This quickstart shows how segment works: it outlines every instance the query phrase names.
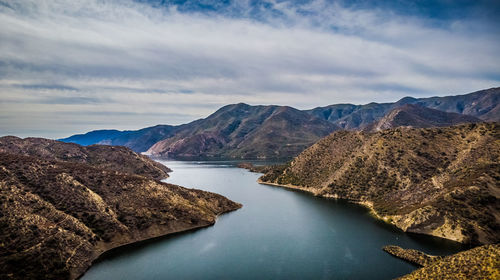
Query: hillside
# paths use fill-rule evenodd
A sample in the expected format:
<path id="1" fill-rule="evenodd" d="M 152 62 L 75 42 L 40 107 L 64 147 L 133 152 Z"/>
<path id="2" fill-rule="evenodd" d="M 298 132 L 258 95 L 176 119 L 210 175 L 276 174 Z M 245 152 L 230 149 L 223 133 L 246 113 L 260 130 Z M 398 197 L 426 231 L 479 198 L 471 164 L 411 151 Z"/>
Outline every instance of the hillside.
<path id="1" fill-rule="evenodd" d="M 462 95 L 440 97 L 420 98 L 406 97 L 394 103 L 371 103 L 364 105 L 342 104 L 336 104 L 323 107 L 319 107 L 306 111 L 311 114 L 329 121 L 344 129 L 354 130 L 363 129 L 375 122 L 381 119 L 392 110 L 407 104 L 416 104 L 425 107 L 451 113 L 455 113 L 467 115 L 475 117 L 485 121 L 500 121 L 500 88 L 497 87 Z"/>
<path id="2" fill-rule="evenodd" d="M 208 117 L 177 128 L 175 135 L 159 142 L 152 146 L 147 152 L 153 156 L 185 159 L 196 158 L 205 158 L 209 159 L 218 158 L 288 158 L 296 155 L 311 144 L 335 130 L 335 125 L 293 108 L 284 106 L 252 106 L 241 103 L 223 107 Z"/>
<path id="3" fill-rule="evenodd" d="M 375 214 L 405 231 L 432 235 L 461 242 L 480 243 L 492 243 L 500 241 L 500 205 L 498 201 L 500 194 L 500 128 L 498 123 L 480 123 L 441 128 L 414 129 L 405 127 L 372 133 L 365 132 L 343 131 L 335 132 L 304 151 L 286 166 L 269 171 L 260 179 L 263 183 L 276 184 L 308 191 L 319 196 L 346 199 L 366 205 L 373 209 Z"/>
<path id="4" fill-rule="evenodd" d="M 217 215 L 240 208 L 241 205 L 231 201 L 220 195 L 193 189 L 188 189 L 150 179 L 149 177 L 102 168 L 94 164 L 56 160 L 23 155 L 27 153 L 18 150 L 17 154 L 0 152 L 0 241 L 0 279 L 74 279 L 86 271 L 93 261 L 103 252 L 118 246 L 171 233 L 214 224 Z M 116 156 L 108 155 L 107 161 L 111 158 L 121 160 L 127 156 L 122 155 Z M 116 153 L 110 146 L 106 153 Z M 141 170 L 142 166 L 139 162 L 135 170 Z M 116 166 L 120 162 L 114 162 L 111 166 Z"/>
<path id="5" fill-rule="evenodd" d="M 381 119 L 366 127 L 366 130 L 380 131 L 381 130 L 395 128 L 402 126 L 407 126 L 419 128 L 439 127 L 450 126 L 465 123 L 481 122 L 481 120 L 472 116 L 455 113 L 450 113 L 413 104 L 406 104 L 391 111 Z"/>
<path id="6" fill-rule="evenodd" d="M 494 280 L 500 278 L 500 245 L 496 244 L 485 245 L 468 250 L 449 256 L 441 257 L 429 256 L 419 251 L 408 249 L 402 249 L 396 246 L 389 246 L 389 252 L 394 255 L 410 261 L 418 263 L 423 267 L 413 272 L 398 279 L 405 280 L 428 279 L 443 280 L 447 279 L 452 280 L 460 279 L 469 280 L 489 279 Z"/>
<path id="7" fill-rule="evenodd" d="M 152 179 L 163 179 L 168 177 L 169 168 L 142 155 L 140 155 L 125 147 L 100 145 L 82 146 L 71 143 L 67 143 L 41 138 L 27 138 L 23 139 L 12 136 L 0 137 L 0 152 L 4 152 L 22 155 L 39 157 L 43 159 L 74 162 L 88 164 L 97 168 L 113 170 L 125 173 L 142 175 Z"/>

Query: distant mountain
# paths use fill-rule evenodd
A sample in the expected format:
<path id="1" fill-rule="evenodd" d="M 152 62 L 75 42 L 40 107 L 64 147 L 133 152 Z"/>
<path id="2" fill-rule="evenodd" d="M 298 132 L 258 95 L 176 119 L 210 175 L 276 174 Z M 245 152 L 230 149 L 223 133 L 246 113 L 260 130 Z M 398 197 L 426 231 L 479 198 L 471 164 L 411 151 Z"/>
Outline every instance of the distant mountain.
<path id="1" fill-rule="evenodd" d="M 432 235 L 461 242 L 482 243 L 495 243 L 500 241 L 500 162 L 500 123 L 478 123 L 439 128 L 411 128 L 403 127 L 376 132 L 348 131 L 338 131 L 324 138 L 304 151 L 286 166 L 271 169 L 260 178 L 261 182 L 309 191 L 317 196 L 346 199 L 369 206 L 379 218 L 391 223 L 405 231 Z"/>
<path id="2" fill-rule="evenodd" d="M 490 88 L 492 89 L 483 90 L 464 95 L 449 96 L 443 97 L 419 98 L 406 97 L 394 103 L 371 103 L 364 105 L 342 104 L 338 104 L 315 108 L 306 112 L 327 120 L 335 124 L 344 129 L 352 130 L 363 129 L 382 118 L 392 110 L 407 104 L 415 104 L 429 108 L 447 112 L 463 114 L 473 116 L 485 121 L 500 121 L 500 88 Z"/>
<path id="3" fill-rule="evenodd" d="M 218 194 L 172 185 L 151 179 L 149 173 L 143 171 L 154 165 L 153 160 L 136 154 L 125 147 L 81 147 L 74 144 L 66 144 L 44 139 L 16 139 L 12 137 L 4 138 L 0 154 L 0 279 L 75 279 L 85 272 L 96 258 L 104 252 L 119 246 L 180 231 L 212 225 L 219 214 L 237 209 L 242 206 Z M 121 164 L 128 165 L 122 173 Z"/>
<path id="4" fill-rule="evenodd" d="M 164 125 L 156 125 L 156 126 L 144 128 L 139 130 L 122 131 L 114 130 L 99 130 L 93 131 L 83 134 L 74 135 L 66 138 L 58 139 L 60 141 L 70 143 L 74 143 L 85 146 L 94 144 L 113 145 L 125 146 L 137 152 L 144 152 L 157 142 L 171 136 L 175 130 L 176 126 Z"/>
<path id="5" fill-rule="evenodd" d="M 407 126 L 419 128 L 435 127 L 439 127 L 455 125 L 465 123 L 481 122 L 481 120 L 472 116 L 455 113 L 451 113 L 429 108 L 414 104 L 406 104 L 391 111 L 380 120 L 366 127 L 366 130 L 372 130 L 377 131 L 394 128 L 402 126 Z"/>
<path id="6" fill-rule="evenodd" d="M 160 141 L 168 137 L 173 136 L 177 128 L 178 127 L 167 125 L 158 125 L 156 126 L 150 127 L 134 131 L 125 131 L 121 134 L 114 138 L 110 139 L 104 139 L 98 142 L 100 144 L 125 146 L 130 148 L 135 151 L 139 152 L 143 152 L 148 150 L 151 146 Z"/>
<path id="7" fill-rule="evenodd" d="M 165 139 L 152 146 L 147 153 L 154 156 L 186 159 L 195 158 L 285 158 L 294 156 L 313 143 L 338 128 L 333 124 L 299 110 L 285 106 L 252 106 L 241 103 L 223 107 L 208 117 L 176 128 L 174 136 Z"/>
<path id="8" fill-rule="evenodd" d="M 48 160 L 53 160 L 83 163 L 90 165 L 97 168 L 113 170 L 124 173 L 141 175 L 153 179 L 163 179 L 168 177 L 168 174 L 171 170 L 162 164 L 154 161 L 145 156 L 137 154 L 128 148 L 117 146 L 108 146 L 100 145 L 82 146 L 72 143 L 66 143 L 58 141 L 41 138 L 27 138 L 23 139 L 12 136 L 0 137 L 0 152 L 29 156 L 33 156 Z"/>
<path id="9" fill-rule="evenodd" d="M 74 143 L 85 146 L 99 143 L 99 142 L 115 138 L 128 132 L 123 131 L 114 130 L 97 130 L 82 134 L 77 134 L 66 138 L 58 139 L 60 141 L 70 143 Z"/>

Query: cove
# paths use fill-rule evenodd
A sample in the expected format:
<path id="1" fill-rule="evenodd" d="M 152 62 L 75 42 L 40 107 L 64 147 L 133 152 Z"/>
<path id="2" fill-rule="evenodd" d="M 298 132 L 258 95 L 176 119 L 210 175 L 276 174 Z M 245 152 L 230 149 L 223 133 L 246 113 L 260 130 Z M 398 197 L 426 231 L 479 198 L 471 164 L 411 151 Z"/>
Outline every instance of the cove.
<path id="1" fill-rule="evenodd" d="M 405 233 L 370 216 L 369 210 L 361 206 L 343 201 L 320 198 L 298 191 L 258 184 L 256 180 L 260 175 L 236 167 L 236 162 L 194 162 L 160 161 L 172 169 L 171 177 L 166 182 L 218 193 L 244 205 L 242 209 L 220 216 L 214 226 L 168 236 L 119 248 L 104 254 L 81 278 L 86 280 L 107 279 L 392 279 L 410 272 L 417 268 L 382 251 L 382 247 L 389 244 L 421 250 L 430 254 L 442 255 L 451 254 L 466 249 L 465 245 L 433 237 Z"/>

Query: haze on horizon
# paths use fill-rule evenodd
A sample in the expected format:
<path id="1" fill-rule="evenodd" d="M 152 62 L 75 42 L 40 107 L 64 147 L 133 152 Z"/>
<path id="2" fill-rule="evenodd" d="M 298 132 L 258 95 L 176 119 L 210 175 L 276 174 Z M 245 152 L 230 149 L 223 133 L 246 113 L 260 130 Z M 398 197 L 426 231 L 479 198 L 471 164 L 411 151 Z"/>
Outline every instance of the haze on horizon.
<path id="1" fill-rule="evenodd" d="M 0 0 L 0 135 L 34 136 L 57 138 L 97 129 L 136 129 L 157 124 L 179 124 L 205 117 L 223 105 L 236 103 L 289 105 L 301 109 L 338 103 L 360 103 L 395 101 L 406 96 L 421 97 L 463 94 L 500 85 L 500 3 L 496 1 L 418 1 L 371 1 L 367 0 L 349 1 L 305 0 L 296 1 L 264 0 L 231 1 L 89 0 L 68 1 L 60 0 Z"/>

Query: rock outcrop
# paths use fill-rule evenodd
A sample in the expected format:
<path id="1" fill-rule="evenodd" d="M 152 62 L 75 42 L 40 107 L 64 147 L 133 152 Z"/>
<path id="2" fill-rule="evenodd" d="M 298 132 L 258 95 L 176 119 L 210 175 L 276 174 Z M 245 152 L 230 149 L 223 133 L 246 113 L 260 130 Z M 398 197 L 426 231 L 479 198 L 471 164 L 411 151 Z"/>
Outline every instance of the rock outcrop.
<path id="1" fill-rule="evenodd" d="M 466 243 L 495 243 L 500 241 L 500 127 L 498 123 L 479 123 L 440 128 L 419 129 L 402 127 L 373 133 L 348 131 L 335 132 L 304 151 L 287 165 L 272 169 L 260 178 L 260 182 L 305 190 L 321 197 L 346 199 L 369 206 L 375 215 L 405 231 L 431 235 Z"/>

